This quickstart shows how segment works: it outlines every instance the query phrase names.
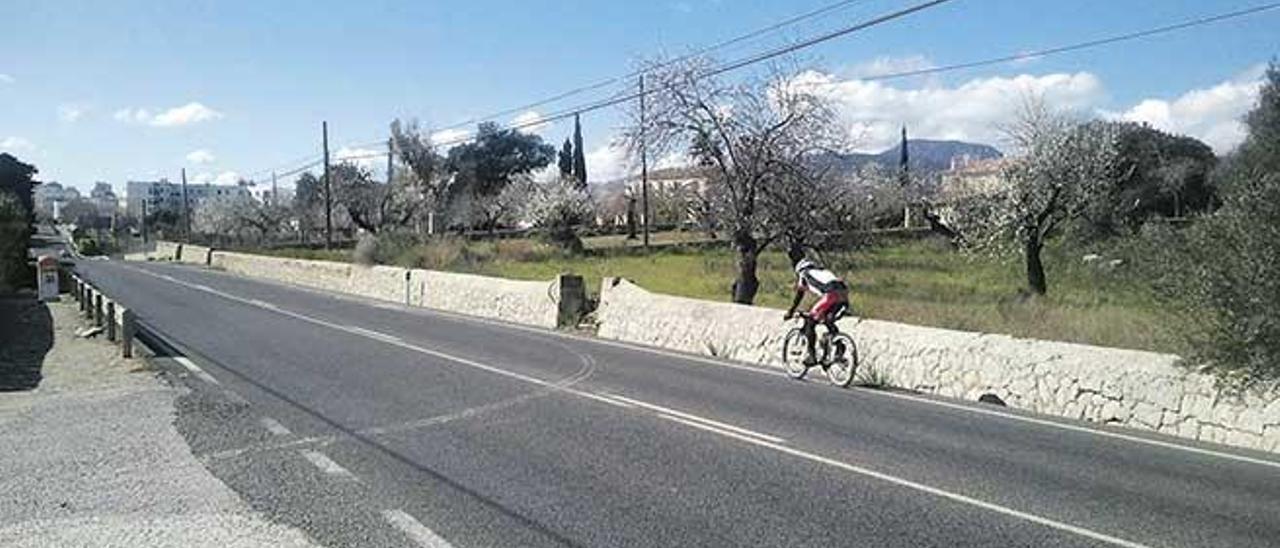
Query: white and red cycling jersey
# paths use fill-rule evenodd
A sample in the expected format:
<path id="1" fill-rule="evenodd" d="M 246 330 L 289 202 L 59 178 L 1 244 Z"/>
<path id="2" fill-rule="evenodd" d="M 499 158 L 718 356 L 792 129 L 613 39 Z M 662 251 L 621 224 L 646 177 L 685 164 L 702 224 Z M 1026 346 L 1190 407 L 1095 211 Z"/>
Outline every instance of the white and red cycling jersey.
<path id="1" fill-rule="evenodd" d="M 829 270 L 815 267 L 806 268 L 799 273 L 796 286 L 797 290 L 807 290 L 821 297 L 810 311 L 810 315 L 815 321 L 822 322 L 826 321 L 829 314 L 838 309 L 840 305 L 847 305 L 848 299 L 848 286 L 844 281 Z"/>

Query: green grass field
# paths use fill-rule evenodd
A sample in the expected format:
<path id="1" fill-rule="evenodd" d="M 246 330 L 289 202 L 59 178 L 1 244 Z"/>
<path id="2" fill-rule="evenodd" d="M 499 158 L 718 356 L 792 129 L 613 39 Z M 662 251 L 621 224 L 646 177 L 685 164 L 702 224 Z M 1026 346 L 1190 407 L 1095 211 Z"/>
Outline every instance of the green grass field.
<path id="1" fill-rule="evenodd" d="M 892 243 L 849 252 L 830 253 L 822 260 L 851 283 L 854 308 L 861 316 L 913 324 L 1145 350 L 1177 351 L 1169 326 L 1149 288 L 1123 268 L 1113 269 L 1082 263 L 1083 250 L 1047 249 L 1045 259 L 1049 280 L 1049 295 L 1042 297 L 1027 297 L 1020 259 L 1000 260 L 957 252 L 936 239 Z M 569 257 L 541 244 L 524 239 L 493 242 L 445 242 L 406 250 L 387 262 L 408 266 L 458 271 L 518 279 L 548 279 L 564 271 L 583 275 L 591 294 L 598 294 L 602 277 L 622 276 L 653 292 L 727 302 L 736 269 L 736 256 L 731 249 L 664 249 L 645 256 L 632 252 Z M 755 304 L 782 309 L 789 305 L 794 276 L 784 253 L 766 252 L 759 262 L 760 289 Z M 277 250 L 274 254 L 349 261 L 347 252 Z"/>

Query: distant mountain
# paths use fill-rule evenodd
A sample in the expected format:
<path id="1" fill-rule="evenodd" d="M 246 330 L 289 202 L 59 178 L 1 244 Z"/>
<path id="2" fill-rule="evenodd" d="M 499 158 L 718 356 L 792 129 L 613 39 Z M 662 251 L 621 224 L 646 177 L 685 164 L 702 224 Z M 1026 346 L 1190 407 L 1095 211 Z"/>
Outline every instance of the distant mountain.
<path id="1" fill-rule="evenodd" d="M 1000 151 L 989 145 L 956 141 L 917 139 L 908 139 L 909 167 L 914 171 L 941 171 L 949 169 L 954 158 L 967 156 L 971 159 L 991 159 L 1003 157 Z M 842 171 L 852 172 L 868 164 L 877 164 L 885 168 L 896 169 L 900 162 L 900 154 L 901 144 L 876 154 L 862 153 L 835 154 L 837 163 Z"/>

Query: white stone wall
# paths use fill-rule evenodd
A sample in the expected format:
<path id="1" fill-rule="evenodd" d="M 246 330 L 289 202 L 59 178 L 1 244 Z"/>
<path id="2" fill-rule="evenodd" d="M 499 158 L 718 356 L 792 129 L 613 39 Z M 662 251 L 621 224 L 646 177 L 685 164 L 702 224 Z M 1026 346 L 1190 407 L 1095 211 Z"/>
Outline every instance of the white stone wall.
<path id="1" fill-rule="evenodd" d="M 173 242 L 161 241 L 157 241 L 155 250 L 150 255 L 152 259 L 159 260 L 176 260 L 179 244 Z"/>
<path id="2" fill-rule="evenodd" d="M 849 318 L 840 325 L 853 334 L 862 355 L 862 371 L 874 370 L 892 386 L 973 401 L 985 393 L 994 394 L 1013 407 L 1060 416 L 1121 425 L 1207 441 L 1280 452 L 1280 390 L 1237 395 L 1216 389 L 1213 378 L 1177 366 L 1178 356 L 906 325 L 897 323 Z M 663 347 L 693 353 L 770 366 L 781 367 L 781 339 L 792 324 L 782 321 L 782 310 L 704 301 L 653 294 L 625 281 L 604 280 L 597 317 L 601 337 Z"/>
<path id="3" fill-rule="evenodd" d="M 372 298 L 549 328 L 556 328 L 558 304 L 554 298 L 559 292 L 555 281 L 521 281 L 462 274 L 383 266 L 364 266 L 333 262 L 282 258 L 230 252 L 213 251 L 211 266 L 239 275 Z"/>
<path id="4" fill-rule="evenodd" d="M 207 247 L 188 244 L 182 244 L 181 248 L 178 254 L 177 260 L 183 263 L 200 265 L 203 266 L 208 264 L 209 256 L 211 250 Z"/>

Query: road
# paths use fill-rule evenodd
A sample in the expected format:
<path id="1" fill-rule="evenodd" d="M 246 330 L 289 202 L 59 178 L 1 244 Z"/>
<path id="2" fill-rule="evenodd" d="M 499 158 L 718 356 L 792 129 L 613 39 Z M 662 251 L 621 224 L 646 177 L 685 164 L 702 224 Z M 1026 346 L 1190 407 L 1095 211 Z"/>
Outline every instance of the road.
<path id="1" fill-rule="evenodd" d="M 332 546 L 708 546 L 1275 546 L 1280 539 L 1280 460 L 1268 455 L 1020 413 L 1000 408 L 869 389 L 840 390 L 815 382 L 795 382 L 772 371 L 388 304 L 328 295 L 173 264 L 81 262 L 80 271 L 130 308 L 184 356 L 161 360 L 192 390 L 176 418 L 181 432 L 202 462 L 255 508 Z"/>

